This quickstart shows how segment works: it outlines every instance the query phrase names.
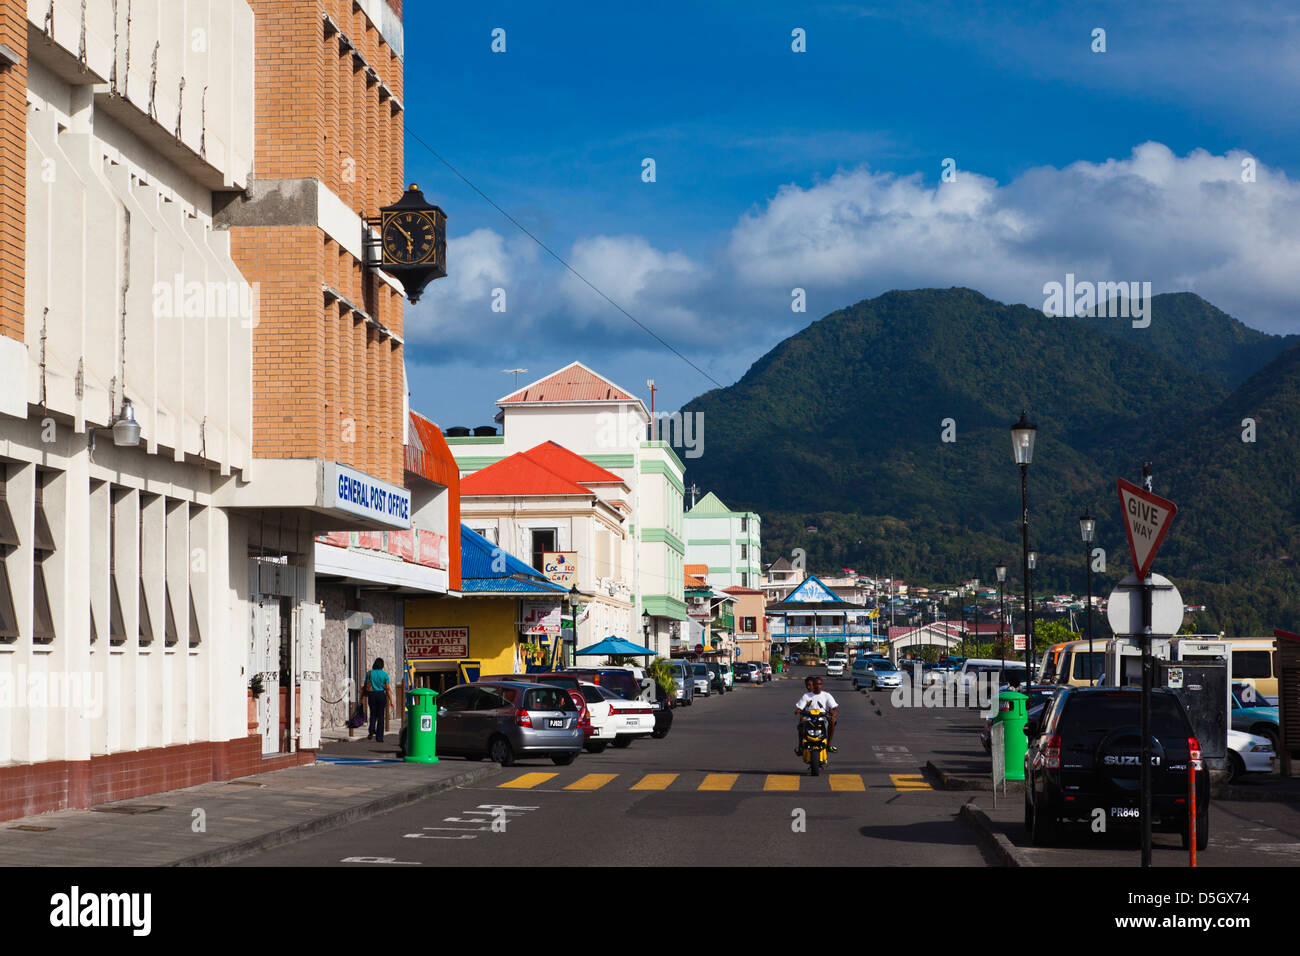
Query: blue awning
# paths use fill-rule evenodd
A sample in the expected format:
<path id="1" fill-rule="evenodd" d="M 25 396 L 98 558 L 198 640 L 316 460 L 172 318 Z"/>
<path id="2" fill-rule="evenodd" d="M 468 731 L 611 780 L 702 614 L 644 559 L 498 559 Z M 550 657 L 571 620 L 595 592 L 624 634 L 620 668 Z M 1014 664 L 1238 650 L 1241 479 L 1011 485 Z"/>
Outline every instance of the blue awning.
<path id="1" fill-rule="evenodd" d="M 640 656 L 654 656 L 656 652 L 648 648 L 634 644 L 624 639 L 615 636 L 611 636 L 593 645 L 575 652 L 575 656 L 596 656 L 617 655 Z"/>

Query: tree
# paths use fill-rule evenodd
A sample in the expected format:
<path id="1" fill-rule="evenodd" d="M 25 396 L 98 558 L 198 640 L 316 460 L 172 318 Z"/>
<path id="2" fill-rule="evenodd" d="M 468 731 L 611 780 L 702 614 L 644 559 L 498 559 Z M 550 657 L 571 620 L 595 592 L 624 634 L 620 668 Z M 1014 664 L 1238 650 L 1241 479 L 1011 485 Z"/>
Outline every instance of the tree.
<path id="1" fill-rule="evenodd" d="M 1079 635 L 1069 629 L 1067 625 L 1061 620 L 1050 620 L 1039 618 L 1034 620 L 1034 642 L 1035 656 L 1040 657 L 1047 648 L 1056 644 L 1077 639 Z"/>

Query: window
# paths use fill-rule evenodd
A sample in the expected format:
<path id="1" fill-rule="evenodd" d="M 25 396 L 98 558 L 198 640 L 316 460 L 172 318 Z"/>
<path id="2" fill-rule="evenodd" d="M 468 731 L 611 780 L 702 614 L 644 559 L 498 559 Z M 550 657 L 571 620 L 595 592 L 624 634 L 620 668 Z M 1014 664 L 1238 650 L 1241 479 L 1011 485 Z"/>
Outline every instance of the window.
<path id="1" fill-rule="evenodd" d="M 532 566 L 541 573 L 544 569 L 544 553 L 557 551 L 556 542 L 557 533 L 556 529 L 530 529 L 531 539 Z"/>
<path id="2" fill-rule="evenodd" d="M 36 481 L 33 548 L 34 552 L 33 585 L 33 642 L 47 645 L 54 640 L 55 632 L 44 566 L 45 560 L 55 552 L 55 542 L 45 509 L 44 492 L 52 472 L 38 472 Z"/>
<path id="3" fill-rule="evenodd" d="M 497 529 L 495 525 L 470 528 L 471 530 L 483 537 L 487 540 L 494 544 L 498 544 L 497 535 Z"/>
<path id="4" fill-rule="evenodd" d="M 563 711 L 576 709 L 566 692 L 555 688 L 540 687 L 529 691 L 524 707 L 529 710 L 548 711 Z"/>
<path id="5" fill-rule="evenodd" d="M 744 561 L 748 560 L 748 552 L 746 544 L 740 544 L 740 559 Z"/>
<path id="6" fill-rule="evenodd" d="M 12 642 L 18 638 L 17 620 L 9 583 L 5 559 L 19 543 L 17 533 L 6 499 L 6 489 L 8 470 L 5 466 L 0 466 L 0 642 Z"/>
<path id="7" fill-rule="evenodd" d="M 117 646 L 125 643 L 127 638 L 116 570 L 117 554 L 117 525 L 118 511 L 129 492 L 123 491 L 110 495 L 109 521 L 110 621 L 109 633 L 111 645 Z"/>
<path id="8" fill-rule="evenodd" d="M 437 699 L 437 705 L 440 710 L 444 709 L 450 712 L 457 712 L 467 710 L 472 694 L 476 693 L 478 689 L 471 687 L 458 687 L 448 691 Z"/>
<path id="9" fill-rule="evenodd" d="M 740 529 L 741 533 L 746 533 L 748 530 L 748 518 L 743 516 L 740 520 Z"/>
<path id="10" fill-rule="evenodd" d="M 742 631 L 751 633 L 756 632 L 756 617 L 742 617 Z"/>
<path id="11" fill-rule="evenodd" d="M 1232 678 L 1272 678 L 1271 653 L 1265 650 L 1258 651 L 1232 651 Z"/>

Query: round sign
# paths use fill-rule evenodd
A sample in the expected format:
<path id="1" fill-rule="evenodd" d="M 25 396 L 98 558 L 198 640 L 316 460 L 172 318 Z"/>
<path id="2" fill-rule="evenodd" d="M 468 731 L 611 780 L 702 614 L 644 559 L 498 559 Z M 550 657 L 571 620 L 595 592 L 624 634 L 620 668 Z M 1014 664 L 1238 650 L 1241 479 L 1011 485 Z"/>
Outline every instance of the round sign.
<path id="1" fill-rule="evenodd" d="M 1108 598 L 1107 618 L 1115 635 L 1140 635 L 1142 631 L 1142 600 L 1140 583 L 1136 575 L 1130 574 L 1121 580 Z M 1163 575 L 1152 574 L 1151 578 L 1155 586 L 1152 595 L 1152 635 L 1175 635 L 1182 625 L 1184 618 L 1184 606 L 1181 594 Z"/>
<path id="2" fill-rule="evenodd" d="M 695 647 L 695 654 L 702 654 L 704 650 L 703 644 L 696 644 Z"/>

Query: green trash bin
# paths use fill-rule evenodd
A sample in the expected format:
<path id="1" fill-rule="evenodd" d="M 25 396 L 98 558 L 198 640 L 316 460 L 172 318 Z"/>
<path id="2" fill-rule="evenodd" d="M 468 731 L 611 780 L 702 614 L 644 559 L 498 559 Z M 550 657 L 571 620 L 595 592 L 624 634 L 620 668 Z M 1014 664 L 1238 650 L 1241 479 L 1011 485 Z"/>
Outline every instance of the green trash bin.
<path id="1" fill-rule="evenodd" d="M 991 733 L 1003 732 L 1005 763 L 1005 776 L 1008 781 L 1024 781 L 1024 760 L 1028 744 L 1025 728 L 1027 721 L 1027 696 L 1017 691 L 1008 690 L 999 693 L 999 710 L 992 720 Z"/>
<path id="2" fill-rule="evenodd" d="M 407 711 L 405 751 L 405 762 L 434 763 L 438 762 L 436 755 L 436 692 L 427 688 L 416 688 L 406 695 Z"/>

